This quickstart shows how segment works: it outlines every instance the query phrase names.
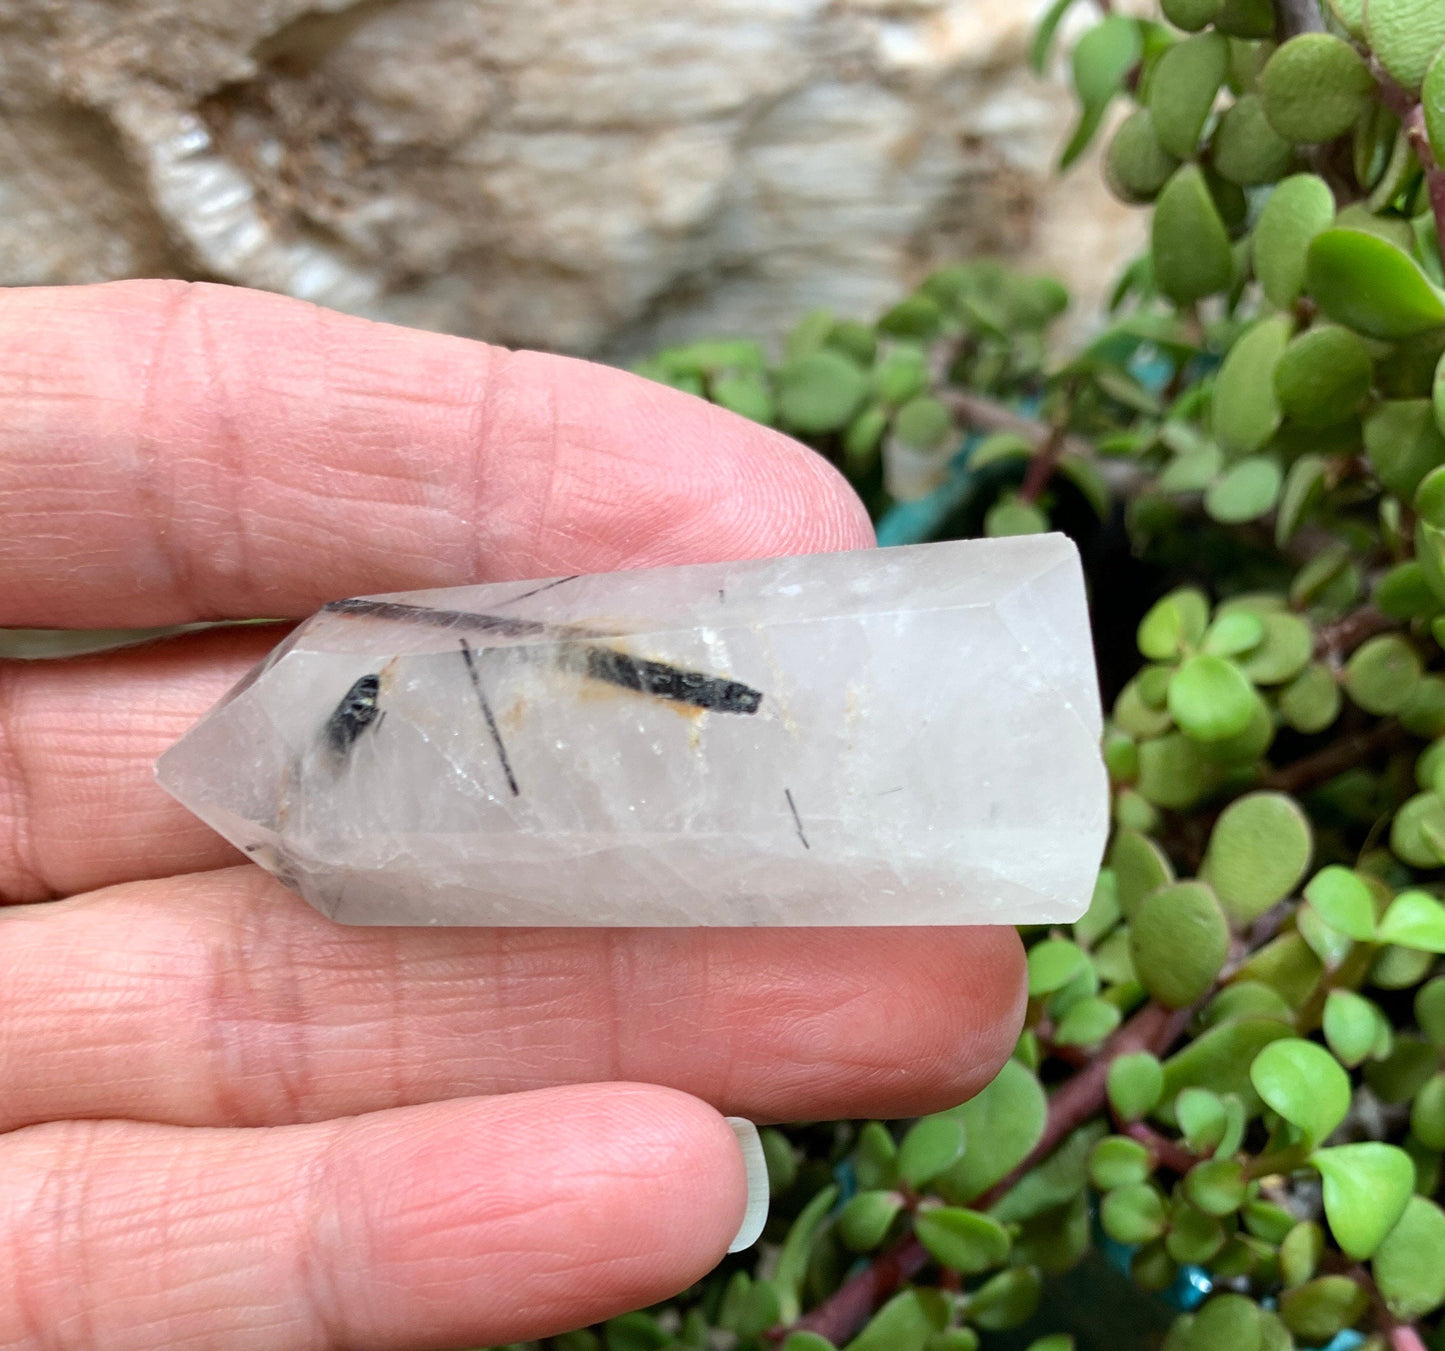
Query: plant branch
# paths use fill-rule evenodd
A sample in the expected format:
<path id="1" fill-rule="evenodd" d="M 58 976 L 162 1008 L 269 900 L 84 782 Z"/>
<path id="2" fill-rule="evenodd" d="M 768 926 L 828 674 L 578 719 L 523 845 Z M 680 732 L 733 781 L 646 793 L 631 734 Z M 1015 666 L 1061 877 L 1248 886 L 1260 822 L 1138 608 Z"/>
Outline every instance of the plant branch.
<path id="1" fill-rule="evenodd" d="M 1322 660 L 1336 659 L 1349 653 L 1369 639 L 1400 627 L 1396 622 L 1371 605 L 1365 605 L 1330 624 L 1322 626 L 1316 637 L 1315 655 Z"/>
<path id="2" fill-rule="evenodd" d="M 1030 460 L 1019 494 L 1020 500 L 1031 504 L 1036 503 L 1048 485 L 1058 467 L 1063 454 L 1067 436 L 1062 426 L 1055 426 L 1036 448 Z"/>
<path id="3" fill-rule="evenodd" d="M 986 1211 L 1075 1131 L 1105 1108 L 1108 1067 L 1121 1055 L 1147 1050 L 1161 1056 L 1183 1033 L 1194 1010 L 1171 1010 L 1151 1001 L 1108 1040 L 1092 1062 L 1052 1092 L 1043 1133 L 1025 1159 L 1003 1179 L 970 1203 L 972 1208 Z M 770 1334 L 775 1341 L 798 1329 L 815 1332 L 840 1345 L 850 1339 L 883 1301 L 933 1259 L 912 1234 L 881 1254 L 791 1328 L 774 1328 Z"/>
<path id="4" fill-rule="evenodd" d="M 1278 40 L 1282 42 L 1305 33 L 1326 31 L 1318 0 L 1276 0 L 1276 25 Z"/>
<path id="5" fill-rule="evenodd" d="M 977 394 L 949 389 L 937 395 L 968 425 L 981 432 L 1003 431 L 1018 434 L 1037 448 L 1053 436 L 1061 436 L 1060 453 L 1093 458 L 1093 446 L 1084 438 L 1065 433 L 1050 424 L 1021 414 L 1003 404 Z"/>
<path id="6" fill-rule="evenodd" d="M 1400 120 L 1402 127 L 1423 170 L 1436 226 L 1437 239 L 1443 256 L 1445 254 L 1445 173 L 1434 153 L 1426 127 L 1423 108 L 1412 96 L 1391 77 L 1377 58 L 1371 56 L 1370 69 L 1376 80 L 1382 101 Z"/>
<path id="7" fill-rule="evenodd" d="M 1148 1149 L 1154 1163 L 1159 1164 L 1182 1176 L 1190 1170 L 1198 1160 L 1196 1156 L 1179 1144 L 1169 1139 L 1142 1121 L 1125 1124 L 1122 1130 L 1123 1134 L 1143 1145 Z"/>
<path id="8" fill-rule="evenodd" d="M 1297 794 L 1308 791 L 1323 784 L 1381 751 L 1404 742 L 1406 733 L 1395 722 L 1385 722 L 1368 731 L 1345 736 L 1312 755 L 1278 769 L 1264 778 L 1263 787 L 1288 794 Z"/>

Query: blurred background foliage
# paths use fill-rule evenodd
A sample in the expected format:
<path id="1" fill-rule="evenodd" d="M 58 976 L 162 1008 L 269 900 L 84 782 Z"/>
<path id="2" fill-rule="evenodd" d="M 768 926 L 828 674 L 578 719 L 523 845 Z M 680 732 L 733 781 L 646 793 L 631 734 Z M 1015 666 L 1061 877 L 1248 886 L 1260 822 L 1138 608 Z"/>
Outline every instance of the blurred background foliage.
<path id="1" fill-rule="evenodd" d="M 1118 198 L 1152 212 L 1150 248 L 1123 276 L 1092 342 L 1060 357 L 1047 337 L 1069 300 L 1060 284 L 980 260 L 941 269 L 870 324 L 820 311 L 802 318 L 777 356 L 750 340 L 702 342 L 655 353 L 639 371 L 801 438 L 841 468 L 870 505 L 883 543 L 1063 529 L 1079 541 L 1091 579 L 1116 824 L 1091 905 L 1077 924 L 1028 931 L 1028 1022 L 1010 1064 L 972 1103 L 912 1123 L 840 1122 L 766 1131 L 774 1209 L 764 1240 L 670 1304 L 550 1340 L 555 1351 L 662 1351 L 666 1348 L 898 1351 L 1155 1347 L 1176 1351 L 1445 1349 L 1445 1212 L 1437 1202 L 1445 1137 L 1445 661 L 1445 168 L 1445 4 L 1420 0 L 1165 0 L 1157 17 L 1134 17 L 1099 2 L 1069 57 L 1079 108 L 1060 168 L 1107 134 L 1106 179 Z M 1063 19 L 1094 0 L 1057 0 L 1039 28 L 1032 59 L 1042 69 Z"/>

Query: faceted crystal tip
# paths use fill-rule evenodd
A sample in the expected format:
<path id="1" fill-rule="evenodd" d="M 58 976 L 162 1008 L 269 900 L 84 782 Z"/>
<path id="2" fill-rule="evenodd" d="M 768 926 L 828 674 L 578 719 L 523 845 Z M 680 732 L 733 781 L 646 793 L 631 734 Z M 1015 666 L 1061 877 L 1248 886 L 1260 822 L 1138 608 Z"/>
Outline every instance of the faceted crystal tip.
<path id="1" fill-rule="evenodd" d="M 345 923 L 407 925 L 881 925 L 1064 922 L 1078 917 L 1089 899 L 1106 837 L 1109 794 L 1099 746 L 1102 723 L 1080 561 L 1066 537 L 1046 535 L 548 579 L 336 601 L 300 627 L 158 762 L 159 782 L 191 810 L 331 917 Z"/>

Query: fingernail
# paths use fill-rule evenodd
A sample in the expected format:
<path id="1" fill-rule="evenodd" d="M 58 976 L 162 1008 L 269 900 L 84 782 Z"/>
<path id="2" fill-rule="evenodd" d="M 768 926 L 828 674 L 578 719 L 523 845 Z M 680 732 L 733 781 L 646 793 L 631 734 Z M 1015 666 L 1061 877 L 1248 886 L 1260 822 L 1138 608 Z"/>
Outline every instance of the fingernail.
<path id="1" fill-rule="evenodd" d="M 728 1248 L 729 1253 L 741 1251 L 753 1245 L 760 1236 L 766 1222 L 769 1210 L 770 1190 L 765 1156 L 759 1132 L 751 1121 L 738 1117 L 727 1117 L 727 1122 L 732 1129 L 743 1156 L 746 1171 L 747 1193 L 745 1213 L 737 1235 Z"/>

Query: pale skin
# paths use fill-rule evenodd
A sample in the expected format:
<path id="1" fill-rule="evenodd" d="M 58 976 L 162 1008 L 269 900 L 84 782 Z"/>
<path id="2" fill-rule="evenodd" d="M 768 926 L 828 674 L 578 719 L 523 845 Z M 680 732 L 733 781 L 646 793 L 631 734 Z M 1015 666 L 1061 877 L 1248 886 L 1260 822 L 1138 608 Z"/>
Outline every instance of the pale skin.
<path id="1" fill-rule="evenodd" d="M 385 930 L 336 927 L 232 850 L 153 785 L 151 762 L 277 639 L 275 630 L 216 631 L 68 663 L 0 663 L 0 923 L 0 1351 L 400 1351 L 495 1344 L 557 1332 L 668 1297 L 714 1267 L 738 1229 L 745 1172 L 724 1113 L 760 1121 L 919 1114 L 955 1104 L 985 1084 L 1011 1049 L 1022 1010 L 1022 955 L 1013 930 Z M 337 596 L 870 545 L 870 525 L 848 488 L 822 460 L 789 440 L 679 393 L 594 365 L 364 322 L 271 295 L 167 281 L 0 291 L 0 626 L 117 627 L 260 615 L 300 618 Z"/>

